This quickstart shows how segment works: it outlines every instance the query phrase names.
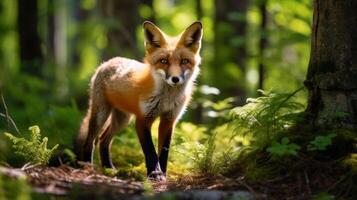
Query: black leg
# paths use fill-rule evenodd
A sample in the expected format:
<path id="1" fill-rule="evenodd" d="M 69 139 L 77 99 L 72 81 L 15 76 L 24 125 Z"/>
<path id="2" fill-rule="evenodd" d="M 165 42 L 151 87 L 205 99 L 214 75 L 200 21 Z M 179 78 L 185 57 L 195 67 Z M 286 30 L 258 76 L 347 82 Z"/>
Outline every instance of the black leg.
<path id="1" fill-rule="evenodd" d="M 159 157 L 159 161 L 162 172 L 166 174 L 167 167 L 167 163 L 168 159 L 170 145 L 172 132 L 172 129 L 167 130 L 168 133 L 164 135 L 167 136 L 164 138 L 163 145 L 161 148 L 160 154 Z"/>
<path id="2" fill-rule="evenodd" d="M 101 135 L 100 134 L 99 141 L 99 150 L 101 163 L 103 167 L 108 168 L 114 168 L 113 164 L 112 164 L 110 152 L 111 142 L 112 137 L 108 137 L 108 133 L 111 128 L 112 127 L 107 127 Z"/>
<path id="3" fill-rule="evenodd" d="M 160 166 L 164 174 L 165 173 L 166 175 L 167 164 L 169 152 L 170 144 L 175 122 L 174 120 L 164 115 L 160 117 L 159 134 L 159 160 Z"/>
<path id="4" fill-rule="evenodd" d="M 142 148 L 143 152 L 144 152 L 148 178 L 156 180 L 165 180 L 164 174 L 162 172 L 160 166 L 158 157 L 152 140 L 150 128 L 151 128 L 152 122 L 154 120 L 150 119 L 151 120 L 145 119 L 147 120 L 137 120 L 136 127 L 137 132 Z"/>
<path id="5" fill-rule="evenodd" d="M 152 139 L 150 130 L 147 128 L 145 128 L 144 131 L 144 139 L 142 143 L 142 148 L 145 155 L 145 156 L 147 171 L 148 176 L 151 172 L 159 170 L 160 172 L 160 167 L 158 164 L 158 158 Z"/>

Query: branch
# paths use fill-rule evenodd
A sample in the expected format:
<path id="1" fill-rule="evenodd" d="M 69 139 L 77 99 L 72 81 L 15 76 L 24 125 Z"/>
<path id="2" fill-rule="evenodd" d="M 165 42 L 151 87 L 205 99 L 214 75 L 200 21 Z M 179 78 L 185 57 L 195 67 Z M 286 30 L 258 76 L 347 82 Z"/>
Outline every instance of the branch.
<path id="1" fill-rule="evenodd" d="M 5 115 L 4 113 L 0 113 L 0 116 L 4 117 L 5 119 L 6 117 L 8 128 L 8 130 L 10 125 L 10 121 L 12 125 L 18 134 L 20 134 L 19 130 L 16 125 L 14 121 L 10 116 L 8 112 L 8 109 L 3 96 L 2 91 L 1 94 L 1 98 L 5 111 Z"/>

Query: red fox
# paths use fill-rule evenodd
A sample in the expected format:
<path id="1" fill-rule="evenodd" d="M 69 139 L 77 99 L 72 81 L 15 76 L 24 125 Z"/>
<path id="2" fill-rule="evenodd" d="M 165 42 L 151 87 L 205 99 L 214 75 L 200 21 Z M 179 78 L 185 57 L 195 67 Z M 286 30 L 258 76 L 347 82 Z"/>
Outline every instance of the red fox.
<path id="1" fill-rule="evenodd" d="M 136 130 L 145 158 L 148 179 L 165 180 L 170 142 L 176 124 L 183 113 L 191 98 L 195 79 L 199 72 L 201 40 L 203 32 L 201 23 L 196 21 L 177 37 L 171 37 L 166 35 L 153 23 L 146 21 L 143 25 L 145 40 L 145 57 L 143 63 L 126 58 L 118 57 L 113 58 L 99 66 L 91 79 L 89 106 L 87 113 L 82 122 L 79 133 L 76 139 L 76 150 L 80 161 L 91 162 L 94 146 L 94 141 L 98 138 L 102 167 L 113 168 L 110 153 L 111 144 L 114 134 L 124 128 L 129 122 L 132 115 L 136 117 Z M 151 136 L 151 127 L 154 120 L 159 117 L 160 121 L 158 133 L 159 137 L 157 155 Z"/>

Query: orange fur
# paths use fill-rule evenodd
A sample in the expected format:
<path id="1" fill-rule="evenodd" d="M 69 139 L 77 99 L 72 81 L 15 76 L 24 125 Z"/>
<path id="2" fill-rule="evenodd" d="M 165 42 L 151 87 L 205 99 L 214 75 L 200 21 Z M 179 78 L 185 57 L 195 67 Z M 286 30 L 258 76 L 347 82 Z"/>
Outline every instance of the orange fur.
<path id="1" fill-rule="evenodd" d="M 127 86 L 125 83 L 125 87 L 119 88 L 116 86 L 119 84 L 123 84 L 122 82 L 118 83 L 115 80 L 116 77 L 113 77 L 111 82 L 107 83 L 105 90 L 105 94 L 108 100 L 114 107 L 118 109 L 126 112 L 131 113 L 137 116 L 142 116 L 143 114 L 140 108 L 139 103 L 141 99 L 144 99 L 151 94 L 154 88 L 154 82 L 153 78 L 150 73 L 149 65 L 144 65 L 144 69 L 139 72 L 141 73 L 135 72 L 131 76 L 133 77 L 127 77 L 130 82 Z"/>

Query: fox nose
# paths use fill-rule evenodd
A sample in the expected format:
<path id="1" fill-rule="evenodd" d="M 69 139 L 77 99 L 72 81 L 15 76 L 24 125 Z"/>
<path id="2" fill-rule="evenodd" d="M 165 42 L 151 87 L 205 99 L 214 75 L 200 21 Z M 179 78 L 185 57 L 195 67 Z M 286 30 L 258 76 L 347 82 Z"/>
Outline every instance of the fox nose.
<path id="1" fill-rule="evenodd" d="M 174 76 L 172 78 L 171 76 L 171 81 L 176 84 L 177 83 L 178 83 L 180 79 L 178 78 L 180 77 Z"/>

